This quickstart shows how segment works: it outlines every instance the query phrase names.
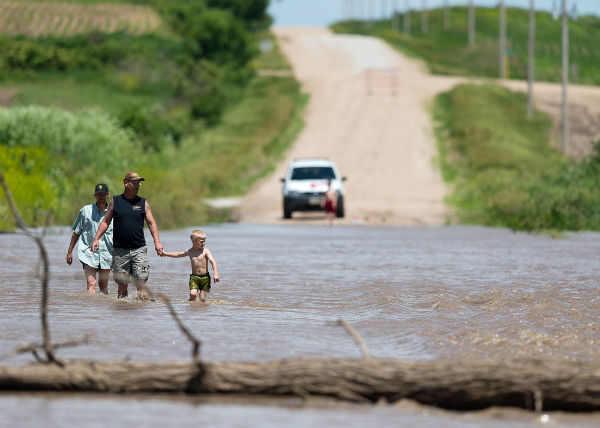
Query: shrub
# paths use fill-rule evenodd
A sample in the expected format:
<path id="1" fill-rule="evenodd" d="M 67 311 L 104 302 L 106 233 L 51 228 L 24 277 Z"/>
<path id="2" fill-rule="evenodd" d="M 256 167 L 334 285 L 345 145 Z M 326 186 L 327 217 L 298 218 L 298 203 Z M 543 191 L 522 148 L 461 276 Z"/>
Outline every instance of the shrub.
<path id="1" fill-rule="evenodd" d="M 206 0 L 207 6 L 213 8 L 218 8 L 228 10 L 236 17 L 245 21 L 250 26 L 258 28 L 266 28 L 270 25 L 271 21 L 270 17 L 265 13 L 269 3 L 269 0 Z"/>
<path id="2" fill-rule="evenodd" d="M 57 160 L 52 158 L 43 148 L 19 147 L 8 147 L 0 145 L 0 166 L 15 203 L 21 215 L 27 224 L 34 225 L 43 224 L 46 214 L 56 209 L 60 184 L 52 179 L 51 169 L 57 164 Z M 15 221 L 4 195 L 4 191 L 0 187 L 0 230 L 13 230 L 15 226 Z"/>
<path id="3" fill-rule="evenodd" d="M 42 147 L 52 154 L 65 158 L 80 166 L 85 165 L 93 165 L 94 169 L 120 169 L 126 167 L 128 156 L 135 157 L 135 150 L 140 147 L 131 134 L 122 128 L 116 119 L 99 110 L 84 110 L 76 112 L 71 112 L 55 108 L 32 106 L 10 108 L 0 108 L 0 144 L 10 147 L 20 146 L 27 147 Z"/>
<path id="4" fill-rule="evenodd" d="M 89 200 L 90 190 L 94 183 L 102 181 L 110 185 L 112 177 L 118 177 L 141 163 L 141 144 L 134 138 L 133 133 L 121 127 L 118 120 L 100 111 L 86 110 L 73 113 L 56 108 L 28 106 L 29 107 L 0 108 L 0 145 L 9 148 L 41 149 L 48 154 L 48 162 L 44 166 L 44 176 L 50 186 L 57 190 L 57 204 L 75 209 L 74 205 Z M 58 213 L 70 219 L 71 212 Z"/>
<path id="5" fill-rule="evenodd" d="M 192 101 L 191 114 L 194 119 L 204 119 L 207 126 L 215 126 L 219 121 L 225 108 L 225 99 L 222 93 L 221 93 L 216 89 L 210 90 L 204 95 L 201 95 Z"/>
<path id="6" fill-rule="evenodd" d="M 208 126 L 213 126 L 218 123 L 224 111 L 227 104 L 227 99 L 225 91 L 225 84 L 223 81 L 225 78 L 225 69 L 210 61 L 202 60 L 189 70 L 187 74 L 190 81 L 190 87 L 188 88 L 187 95 L 191 100 L 191 116 L 195 119 L 203 119 Z"/>
<path id="7" fill-rule="evenodd" d="M 245 65 L 256 55 L 256 51 L 252 46 L 250 35 L 239 20 L 235 19 L 232 14 L 226 11 L 215 9 L 210 9 L 189 21 L 188 27 L 183 30 L 184 34 L 194 42 L 193 49 L 191 53 L 197 59 L 202 58 L 221 63 L 231 63 L 241 65 Z"/>
<path id="8" fill-rule="evenodd" d="M 174 118 L 173 119 L 166 117 L 159 106 L 128 105 L 124 107 L 118 117 L 120 122 L 123 127 L 131 129 L 135 133 L 142 144 L 145 151 L 151 151 L 158 152 L 169 145 L 179 145 L 183 132 L 184 124 Z"/>

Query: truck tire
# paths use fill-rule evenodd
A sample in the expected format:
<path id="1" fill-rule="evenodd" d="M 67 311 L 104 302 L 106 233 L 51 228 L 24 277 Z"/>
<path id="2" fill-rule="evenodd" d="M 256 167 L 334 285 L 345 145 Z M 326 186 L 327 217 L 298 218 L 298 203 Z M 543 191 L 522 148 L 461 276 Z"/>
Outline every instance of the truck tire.
<path id="1" fill-rule="evenodd" d="M 344 216 L 344 201 L 342 197 L 340 196 L 338 199 L 336 209 L 336 217 L 339 218 L 343 218 Z"/>
<path id="2" fill-rule="evenodd" d="M 285 201 L 283 203 L 283 218 L 286 219 L 291 219 L 292 217 L 292 211 L 290 205 L 290 204 Z"/>

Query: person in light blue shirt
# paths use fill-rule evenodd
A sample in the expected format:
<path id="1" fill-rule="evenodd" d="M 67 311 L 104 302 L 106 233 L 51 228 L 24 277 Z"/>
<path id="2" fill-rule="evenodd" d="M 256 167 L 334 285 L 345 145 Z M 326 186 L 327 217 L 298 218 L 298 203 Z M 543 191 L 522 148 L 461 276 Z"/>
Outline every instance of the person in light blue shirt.
<path id="1" fill-rule="evenodd" d="M 105 184 L 101 183 L 95 186 L 95 191 L 94 195 L 96 200 L 94 204 L 86 205 L 81 208 L 72 228 L 73 232 L 67 254 L 66 259 L 67 264 L 71 265 L 73 260 L 72 252 L 76 243 L 81 237 L 81 241 L 78 246 L 78 257 L 83 266 L 87 284 L 87 291 L 94 294 L 97 282 L 100 290 L 103 294 L 108 294 L 108 282 L 113 250 L 112 223 L 99 242 L 99 249 L 95 252 L 90 251 L 90 247 L 98 230 L 98 226 L 103 219 L 108 207 L 107 201 L 110 196 L 108 188 Z M 98 274 L 98 282 L 96 277 Z"/>

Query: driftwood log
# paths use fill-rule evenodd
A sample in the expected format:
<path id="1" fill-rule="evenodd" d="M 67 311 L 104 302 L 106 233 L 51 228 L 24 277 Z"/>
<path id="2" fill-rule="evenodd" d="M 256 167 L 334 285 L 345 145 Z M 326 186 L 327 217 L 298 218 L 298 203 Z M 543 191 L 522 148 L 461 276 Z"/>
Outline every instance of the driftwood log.
<path id="1" fill-rule="evenodd" d="M 600 410 L 600 362 L 543 362 L 532 360 L 497 363 L 483 362 L 470 362 L 460 365 L 455 362 L 410 362 L 369 358 L 365 359 L 298 359 L 261 363 L 232 363 L 228 362 L 202 363 L 95 362 L 89 361 L 71 362 L 61 366 L 38 363 L 26 366 L 0 366 L 0 391 L 65 391 L 119 393 L 156 393 L 283 395 L 310 396 L 325 396 L 357 402 L 397 401 L 401 399 L 412 399 L 424 404 L 458 410 L 472 410 L 495 406 L 511 406 L 534 410 L 593 411 Z"/>

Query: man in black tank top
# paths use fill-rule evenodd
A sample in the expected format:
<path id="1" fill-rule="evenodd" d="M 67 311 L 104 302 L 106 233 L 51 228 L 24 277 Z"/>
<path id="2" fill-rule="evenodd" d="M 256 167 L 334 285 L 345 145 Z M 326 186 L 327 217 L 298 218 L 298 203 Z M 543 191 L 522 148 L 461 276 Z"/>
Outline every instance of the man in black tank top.
<path id="1" fill-rule="evenodd" d="M 127 288 L 130 281 L 134 282 L 138 291 L 138 298 L 142 300 L 148 300 L 145 286 L 149 273 L 147 250 L 143 229 L 145 220 L 153 238 L 156 252 L 160 256 L 163 252 L 163 248 L 160 242 L 158 229 L 147 200 L 137 195 L 141 183 L 145 179 L 135 172 L 129 172 L 124 179 L 124 193 L 113 198 L 102 221 L 99 225 L 97 233 L 91 246 L 91 251 L 96 251 L 100 237 L 104 234 L 113 219 L 113 259 L 111 268 L 114 280 L 118 285 L 118 299 L 128 296 Z"/>

